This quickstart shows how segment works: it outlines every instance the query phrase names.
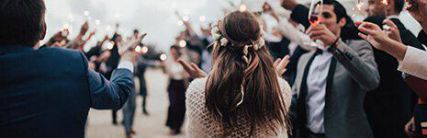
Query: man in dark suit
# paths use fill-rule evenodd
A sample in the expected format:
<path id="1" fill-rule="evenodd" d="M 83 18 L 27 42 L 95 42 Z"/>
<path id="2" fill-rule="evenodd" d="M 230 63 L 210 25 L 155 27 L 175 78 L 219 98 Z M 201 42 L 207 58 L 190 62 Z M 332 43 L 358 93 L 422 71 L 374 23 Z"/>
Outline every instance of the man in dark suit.
<path id="1" fill-rule="evenodd" d="M 405 137 L 404 128 L 405 124 L 411 117 L 413 112 L 413 108 L 416 102 L 416 96 L 404 81 L 401 76 L 401 72 L 397 70 L 399 63 L 397 60 L 388 54 L 378 49 L 374 49 L 375 59 L 377 63 L 381 79 L 379 87 L 373 91 L 367 94 L 365 104 L 365 109 L 367 113 L 369 121 L 375 137 L 381 138 L 384 137 L 390 138 L 397 137 L 395 138 Z M 389 0 L 387 6 L 383 2 L 382 0 L 368 0 L 368 5 L 367 12 L 369 17 L 365 19 L 365 21 L 372 22 L 382 27 L 385 19 L 391 20 L 398 27 L 402 41 L 406 45 L 411 46 L 419 49 L 423 49 L 422 44 L 417 40 L 416 36 L 409 31 L 402 23 L 398 17 L 404 6 L 405 2 L 404 0 Z"/>
<path id="2" fill-rule="evenodd" d="M 104 109 L 118 109 L 125 103 L 133 85 L 133 59 L 134 54 L 130 52 L 125 52 L 122 56 L 121 61 L 116 70 L 112 74 L 111 81 L 106 80 L 103 76 L 88 68 L 87 60 L 83 53 L 77 51 L 58 48 L 49 48 L 37 49 L 38 42 L 44 37 L 46 31 L 45 16 L 45 5 L 43 0 L 0 0 L 0 18 L 3 19 L 0 23 L 0 138 L 83 138 L 88 112 L 90 108 Z"/>

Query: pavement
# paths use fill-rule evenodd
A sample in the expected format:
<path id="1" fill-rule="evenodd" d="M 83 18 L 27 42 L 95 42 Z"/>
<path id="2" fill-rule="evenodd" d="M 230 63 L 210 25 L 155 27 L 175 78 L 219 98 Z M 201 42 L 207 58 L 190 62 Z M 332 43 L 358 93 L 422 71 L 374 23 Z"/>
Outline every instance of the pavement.
<path id="1" fill-rule="evenodd" d="M 170 131 L 168 127 L 165 126 L 167 113 L 167 109 L 169 104 L 168 99 L 166 88 L 167 88 L 168 80 L 167 76 L 159 69 L 147 69 L 145 76 L 147 84 L 148 96 L 147 105 L 147 109 L 150 114 L 149 116 L 143 115 L 141 106 L 142 102 L 142 98 L 138 94 L 137 101 L 137 105 L 134 123 L 134 129 L 136 132 L 135 138 L 182 138 L 186 137 L 185 132 L 185 123 L 182 129 L 182 134 L 174 136 L 170 135 Z M 116 126 L 112 125 L 112 119 L 110 110 L 101 110 L 91 109 L 89 114 L 86 131 L 86 138 L 125 138 L 124 126 L 120 124 Z M 118 121 L 121 122 L 123 115 L 121 109 L 118 113 Z M 136 85 L 137 93 L 140 86 Z M 135 84 L 139 84 L 137 79 L 135 79 Z"/>

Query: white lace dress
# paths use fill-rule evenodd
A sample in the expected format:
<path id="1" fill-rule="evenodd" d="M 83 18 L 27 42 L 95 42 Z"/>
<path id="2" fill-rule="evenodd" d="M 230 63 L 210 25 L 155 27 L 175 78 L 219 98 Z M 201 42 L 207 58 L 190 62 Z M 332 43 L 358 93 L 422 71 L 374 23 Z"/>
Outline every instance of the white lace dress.
<path id="1" fill-rule="evenodd" d="M 205 90 L 206 78 L 201 79 L 197 79 L 192 82 L 187 90 L 186 95 L 186 104 L 188 123 L 187 129 L 189 137 L 195 138 L 199 138 L 222 137 L 223 133 L 222 127 L 222 123 L 217 121 L 213 116 L 208 110 L 205 105 Z M 238 121 L 239 124 L 237 129 L 232 131 L 229 137 L 235 138 L 246 137 L 250 134 L 250 124 L 243 118 L 239 118 Z M 266 128 L 262 128 L 256 127 L 254 133 L 253 137 L 260 138 L 269 138 L 273 137 L 284 138 L 288 138 L 286 128 L 284 125 L 283 128 L 279 133 L 279 135 L 272 135 L 267 132 Z M 286 107 L 289 111 L 292 96 L 290 87 L 288 83 L 283 79 L 279 79 L 279 83 L 284 97 Z"/>

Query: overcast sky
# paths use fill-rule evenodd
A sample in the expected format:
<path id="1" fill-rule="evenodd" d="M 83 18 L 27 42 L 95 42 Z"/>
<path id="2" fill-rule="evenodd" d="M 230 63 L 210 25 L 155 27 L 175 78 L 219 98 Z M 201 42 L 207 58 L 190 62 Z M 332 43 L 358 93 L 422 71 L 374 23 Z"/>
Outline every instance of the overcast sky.
<path id="1" fill-rule="evenodd" d="M 207 22 L 214 20 L 222 15 L 222 7 L 227 5 L 218 0 L 46 0 L 47 10 L 48 35 L 49 37 L 60 29 L 66 24 L 70 24 L 72 31 L 72 36 L 75 36 L 80 26 L 84 20 L 89 19 L 91 26 L 97 28 L 98 32 L 96 38 L 100 38 L 107 33 L 112 33 L 116 22 L 121 24 L 119 31 L 127 37 L 133 29 L 137 28 L 149 34 L 144 41 L 156 44 L 163 48 L 170 45 L 179 31 L 185 29 L 177 24 L 179 21 L 175 15 L 174 10 L 178 10 L 181 14 L 190 16 L 192 24 L 193 22 L 198 29 L 199 19 L 200 16 L 206 16 L 206 21 L 202 24 L 207 26 Z M 85 11 L 89 11 L 89 18 L 85 15 Z M 100 25 L 96 26 L 96 20 L 100 20 Z M 111 28 L 108 32 L 107 28 Z"/>
<path id="2" fill-rule="evenodd" d="M 158 45 L 161 49 L 165 49 L 173 43 L 175 37 L 184 27 L 178 24 L 179 21 L 175 15 L 174 11 L 178 11 L 183 15 L 189 16 L 192 23 L 196 29 L 201 25 L 206 25 L 210 22 L 214 21 L 223 15 L 223 8 L 230 7 L 227 0 L 45 0 L 47 8 L 48 38 L 64 26 L 64 24 L 69 24 L 72 30 L 71 35 L 72 39 L 77 34 L 81 24 L 86 20 L 89 20 L 92 28 L 97 28 L 98 32 L 95 39 L 90 44 L 97 40 L 102 38 L 106 34 L 113 34 L 115 23 L 121 23 L 119 32 L 126 36 L 130 35 L 132 30 L 138 28 L 140 31 L 149 33 L 144 42 Z M 412 30 L 416 30 L 420 27 L 410 22 L 408 23 Z M 203 24 L 199 20 L 200 16 L 205 16 L 206 20 Z M 263 0 L 245 0 L 250 3 Z M 238 4 L 241 0 L 228 0 Z M 353 0 L 339 0 L 346 1 L 351 5 Z M 100 25 L 96 26 L 96 20 L 100 20 Z M 89 16 L 85 16 L 85 11 L 88 11 Z M 273 3 L 278 0 L 267 0 Z M 307 0 L 299 0 L 300 2 Z"/>

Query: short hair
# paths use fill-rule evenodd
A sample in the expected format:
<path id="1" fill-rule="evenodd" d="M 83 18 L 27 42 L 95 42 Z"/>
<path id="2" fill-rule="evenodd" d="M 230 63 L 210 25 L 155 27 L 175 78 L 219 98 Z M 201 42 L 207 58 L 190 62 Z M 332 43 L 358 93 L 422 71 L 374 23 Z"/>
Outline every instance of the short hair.
<path id="1" fill-rule="evenodd" d="M 46 9 L 45 4 L 43 0 L 0 0 L 0 19 L 3 19 L 0 23 L 0 44 L 5 45 L 22 45 L 33 46 L 39 42 L 44 36 L 43 32 L 45 31 L 46 27 L 45 23 L 44 16 Z"/>
<path id="2" fill-rule="evenodd" d="M 346 40 L 347 39 L 360 39 L 360 38 L 357 33 L 358 33 L 357 29 L 355 26 L 354 22 L 351 17 L 347 14 L 347 12 L 345 8 L 342 4 L 335 0 L 324 0 L 323 3 L 323 4 L 328 5 L 333 5 L 334 9 L 334 13 L 335 13 L 337 18 L 337 22 L 344 18 L 346 19 L 346 23 L 342 29 L 341 34 L 341 38 Z M 343 33 L 344 32 L 346 33 Z"/>
<path id="3" fill-rule="evenodd" d="M 342 4 L 335 0 L 324 0 L 323 3 L 323 4 L 328 5 L 333 5 L 334 9 L 334 13 L 335 13 L 337 18 L 337 22 L 339 22 L 342 18 L 346 18 L 348 20 L 349 17 L 351 19 L 348 15 L 346 10 L 344 6 Z"/>
<path id="4" fill-rule="evenodd" d="M 138 29 L 134 29 L 133 32 L 134 33 L 139 33 L 139 30 Z"/>
<path id="5" fill-rule="evenodd" d="M 398 13 L 402 12 L 403 8 L 404 8 L 405 2 L 404 0 L 394 0 L 394 6 L 396 13 L 400 14 Z"/>

